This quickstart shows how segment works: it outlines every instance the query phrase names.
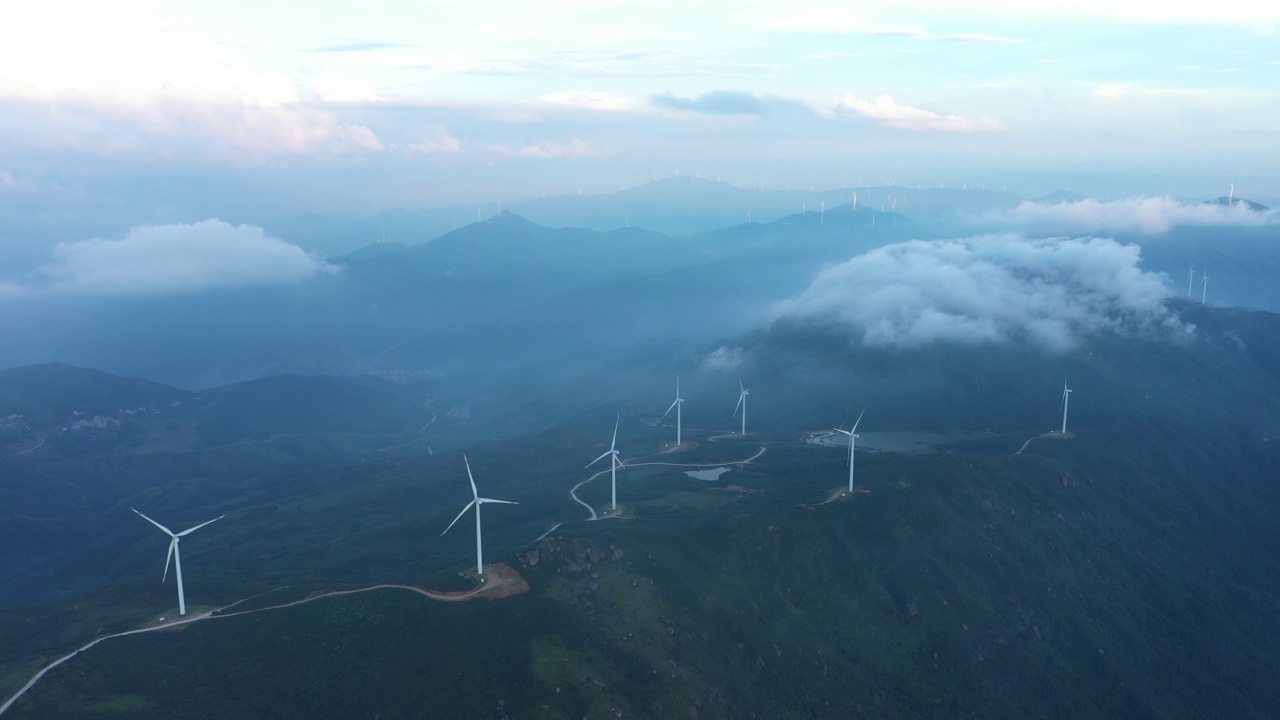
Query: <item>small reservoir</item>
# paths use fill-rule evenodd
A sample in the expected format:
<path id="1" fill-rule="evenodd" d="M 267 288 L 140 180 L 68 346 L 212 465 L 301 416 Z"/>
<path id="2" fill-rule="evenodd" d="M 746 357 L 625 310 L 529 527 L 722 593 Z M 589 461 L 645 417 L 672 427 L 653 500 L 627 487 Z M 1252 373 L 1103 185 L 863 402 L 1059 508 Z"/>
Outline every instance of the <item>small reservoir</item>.
<path id="1" fill-rule="evenodd" d="M 730 470 L 728 467 L 717 467 L 708 469 L 685 471 L 686 475 L 693 478 L 706 481 L 717 481 L 721 475 Z"/>

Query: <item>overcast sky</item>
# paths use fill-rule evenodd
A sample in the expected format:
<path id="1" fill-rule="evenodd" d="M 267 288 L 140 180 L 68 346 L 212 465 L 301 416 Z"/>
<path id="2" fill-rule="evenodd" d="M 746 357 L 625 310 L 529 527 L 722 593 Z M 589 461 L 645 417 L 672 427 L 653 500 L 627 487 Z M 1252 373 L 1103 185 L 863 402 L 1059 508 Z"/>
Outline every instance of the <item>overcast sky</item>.
<path id="1" fill-rule="evenodd" d="M 115 212 L 125 224 L 195 220 L 298 210 L 354 212 L 616 189 L 678 172 L 754 184 L 980 183 L 1006 171 L 1108 171 L 1199 178 L 1219 192 L 1223 180 L 1273 175 L 1280 151 L 1280 4 L 1118 0 L 852 3 L 730 1 L 450 2 L 387 0 L 359 3 L 135 0 L 54 2 L 8 7 L 0 39 L 0 219 Z"/>

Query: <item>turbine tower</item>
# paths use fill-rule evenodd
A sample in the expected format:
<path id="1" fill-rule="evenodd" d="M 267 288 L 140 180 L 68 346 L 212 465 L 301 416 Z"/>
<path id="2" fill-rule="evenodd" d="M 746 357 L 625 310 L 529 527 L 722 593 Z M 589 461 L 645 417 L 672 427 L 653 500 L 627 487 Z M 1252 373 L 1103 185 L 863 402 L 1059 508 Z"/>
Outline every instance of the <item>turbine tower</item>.
<path id="1" fill-rule="evenodd" d="M 166 581 L 170 559 L 174 562 L 179 604 L 179 615 L 186 615 L 186 610 L 184 589 L 180 559 L 179 544 L 180 538 L 189 534 L 200 528 L 225 517 L 224 515 L 176 534 L 135 509 L 130 508 L 137 514 L 160 529 L 171 537 L 164 572 L 162 576 L 162 584 Z"/>
<path id="2" fill-rule="evenodd" d="M 1207 282 L 1209 278 L 1207 274 L 1207 269 L 1202 275 L 1202 304 L 1206 303 L 1207 291 Z"/>
<path id="3" fill-rule="evenodd" d="M 611 456 L 611 509 L 617 510 L 616 497 L 616 471 L 622 464 L 618 456 L 618 452 L 616 449 L 616 439 L 620 415 L 615 423 L 615 427 L 609 452 L 607 451 L 587 465 L 584 469 L 590 467 L 603 458 Z"/>
<path id="4" fill-rule="evenodd" d="M 750 391 L 744 387 L 739 373 L 740 391 L 739 398 L 733 416 L 736 416 L 739 408 L 741 408 L 742 416 L 741 434 L 745 436 L 746 412 L 747 412 L 746 403 L 746 399 Z"/>
<path id="5" fill-rule="evenodd" d="M 479 497 L 477 489 L 465 454 L 464 461 L 473 494 L 473 500 L 465 506 L 459 514 L 442 533 L 442 537 L 472 506 L 475 506 L 476 526 L 476 551 L 477 573 L 483 580 L 484 570 L 482 551 L 480 506 L 485 503 L 519 504 L 513 501 L 498 500 Z"/>
<path id="6" fill-rule="evenodd" d="M 682 443 L 681 412 L 681 407 L 683 400 L 680 396 L 679 385 L 679 373 L 677 376 L 675 400 L 662 417 L 664 419 L 670 413 L 672 409 L 675 409 L 677 414 L 677 442 L 676 447 L 680 447 Z"/>
<path id="7" fill-rule="evenodd" d="M 849 468 L 849 493 L 853 492 L 854 467 L 855 449 L 855 440 L 860 436 L 856 434 L 856 429 L 865 411 L 865 408 L 855 422 L 851 430 L 847 431 L 837 428 L 833 429 L 837 432 L 849 436 L 849 456 L 848 460 Z"/>
<path id="8" fill-rule="evenodd" d="M 1063 418 L 1062 423 L 1062 428 L 1061 433 L 1066 434 L 1068 408 L 1069 404 L 1069 394 L 1073 391 L 1067 387 L 1066 379 L 1064 377 L 1064 389 L 1062 397 Z"/>

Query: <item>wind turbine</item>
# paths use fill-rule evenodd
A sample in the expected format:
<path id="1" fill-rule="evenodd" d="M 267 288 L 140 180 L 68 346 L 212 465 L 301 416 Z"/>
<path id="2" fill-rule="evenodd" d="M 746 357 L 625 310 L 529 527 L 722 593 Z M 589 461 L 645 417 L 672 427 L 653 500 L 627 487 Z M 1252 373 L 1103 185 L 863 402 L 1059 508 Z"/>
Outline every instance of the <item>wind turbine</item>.
<path id="1" fill-rule="evenodd" d="M 174 562 L 179 604 L 179 612 L 181 616 L 186 614 L 185 598 L 180 559 L 179 544 L 180 538 L 189 534 L 200 528 L 225 517 L 224 515 L 176 534 L 135 509 L 130 508 L 137 514 L 153 524 L 171 537 L 164 573 L 162 577 L 162 584 L 166 581 L 170 559 Z"/>
<path id="2" fill-rule="evenodd" d="M 747 410 L 746 405 L 746 399 L 750 391 L 744 387 L 739 373 L 740 391 L 739 398 L 733 416 L 736 416 L 739 408 L 742 410 L 742 425 L 741 434 L 745 435 L 746 414 Z"/>
<path id="3" fill-rule="evenodd" d="M 616 449 L 616 439 L 620 415 L 615 423 L 615 427 L 610 449 L 584 467 L 587 469 L 603 458 L 611 456 L 611 508 L 616 510 L 617 506 L 616 501 L 616 469 L 622 465 Z"/>
<path id="4" fill-rule="evenodd" d="M 1193 287 L 1194 275 L 1194 268 L 1192 264 L 1189 268 L 1189 278 L 1188 291 L 1187 296 L 1191 297 Z"/>
<path id="5" fill-rule="evenodd" d="M 847 431 L 837 428 L 833 429 L 837 432 L 849 436 L 849 492 L 853 493 L 854 464 L 855 452 L 855 441 L 858 436 L 856 430 L 861 418 L 865 412 L 865 408 L 855 422 L 851 430 Z"/>
<path id="6" fill-rule="evenodd" d="M 482 556 L 481 523 L 480 506 L 485 503 L 518 504 L 517 502 L 484 498 L 480 498 L 465 454 L 464 461 L 473 494 L 473 500 L 465 506 L 459 514 L 442 533 L 442 537 L 474 504 L 476 513 L 476 540 L 477 562 L 477 574 L 483 579 L 484 569 Z"/>
<path id="7" fill-rule="evenodd" d="M 1069 400 L 1069 394 L 1073 391 L 1068 388 L 1065 376 L 1064 378 L 1064 389 L 1062 397 L 1063 417 L 1061 433 L 1066 434 L 1067 419 Z"/>
<path id="8" fill-rule="evenodd" d="M 1207 294 L 1207 282 L 1209 278 L 1207 274 L 1207 267 L 1206 271 L 1202 273 L 1202 304 L 1204 304 L 1206 300 Z"/>
<path id="9" fill-rule="evenodd" d="M 677 447 L 682 446 L 681 427 L 681 408 L 683 400 L 680 396 L 679 385 L 679 375 L 677 375 L 676 392 L 675 400 L 661 418 L 665 419 L 672 409 L 675 409 L 677 414 Z"/>

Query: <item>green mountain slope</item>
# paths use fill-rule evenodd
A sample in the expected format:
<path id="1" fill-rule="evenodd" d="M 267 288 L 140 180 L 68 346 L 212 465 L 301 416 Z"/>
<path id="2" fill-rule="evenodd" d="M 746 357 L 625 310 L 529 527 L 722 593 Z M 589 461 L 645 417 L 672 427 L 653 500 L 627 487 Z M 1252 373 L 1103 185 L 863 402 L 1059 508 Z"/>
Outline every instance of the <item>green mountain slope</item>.
<path id="1" fill-rule="evenodd" d="M 198 458 L 241 480 L 215 481 L 190 471 L 193 456 L 166 455 L 161 474 L 133 464 L 133 475 L 174 478 L 101 500 L 102 530 L 58 569 L 99 574 L 60 601 L 0 611 L 0 695 L 8 696 L 44 664 L 103 634 L 133 629 L 173 613 L 174 587 L 155 582 L 165 539 L 126 510 L 137 501 L 181 528 L 227 512 L 227 518 L 183 542 L 188 601 L 195 611 L 232 604 L 259 612 L 105 641 L 53 670 L 9 711 L 13 717 L 291 717 L 752 717 L 1268 717 L 1280 711 L 1270 669 L 1280 657 L 1279 454 L 1275 358 L 1280 317 L 1218 309 L 1178 307 L 1198 333 L 1189 342 L 1097 335 L 1066 356 L 1000 347 L 868 351 L 834 327 L 781 325 L 736 339 L 753 404 L 749 436 L 726 434 L 737 378 L 705 368 L 682 375 L 686 449 L 665 453 L 674 428 L 657 422 L 669 396 L 667 368 L 622 376 L 625 389 L 604 394 L 605 378 L 584 385 L 598 407 L 542 433 L 475 444 L 466 449 L 482 495 L 520 503 L 484 506 L 486 560 L 516 567 L 531 589 L 510 598 L 445 603 L 404 591 L 378 590 L 270 610 L 318 590 L 353 590 L 389 582 L 445 591 L 468 587 L 457 575 L 475 562 L 471 516 L 442 538 L 439 534 L 470 498 L 460 456 L 451 452 L 254 470 L 266 456 L 237 453 L 259 444 L 238 442 Z M 961 439 L 915 452 L 859 452 L 853 495 L 832 493 L 848 481 L 845 450 L 803 442 L 803 431 L 847 423 L 865 403 L 870 408 L 859 431 L 937 429 Z M 622 518 L 587 520 L 608 510 L 609 478 L 582 467 L 604 450 L 618 409 Z M 1074 388 L 1070 434 L 1043 434 L 1058 421 L 1058 384 L 1066 370 Z M 57 465 L 25 466 L 26 484 L 76 490 Z M 709 482 L 685 472 L 716 467 L 728 470 Z M 21 566 L 31 573 L 41 553 L 29 550 Z M 324 445 L 341 436 L 319 432 L 307 440 Z M 661 401 L 646 389 L 661 379 Z"/>

